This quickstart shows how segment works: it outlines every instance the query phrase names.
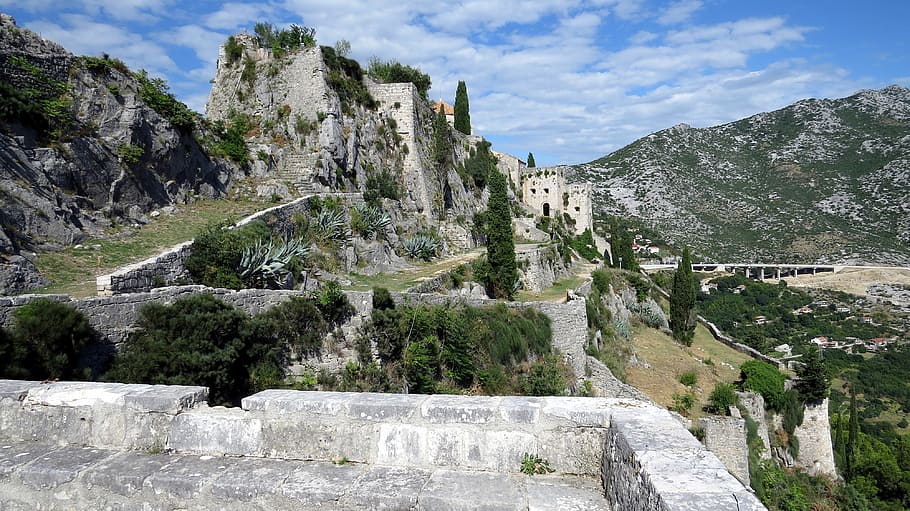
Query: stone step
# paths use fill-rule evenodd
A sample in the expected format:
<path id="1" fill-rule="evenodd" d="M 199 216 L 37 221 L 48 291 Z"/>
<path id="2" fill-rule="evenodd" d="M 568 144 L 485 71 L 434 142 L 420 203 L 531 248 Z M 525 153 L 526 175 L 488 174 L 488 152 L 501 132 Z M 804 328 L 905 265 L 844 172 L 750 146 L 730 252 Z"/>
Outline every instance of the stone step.
<path id="1" fill-rule="evenodd" d="M 61 447 L 33 442 L 5 443 L 0 448 L 0 501 L 15 509 L 142 509 L 183 508 L 203 510 L 234 509 L 277 509 L 494 510 L 610 510 L 599 481 L 593 478 L 543 475 L 532 476 L 475 471 L 437 470 L 347 463 L 342 460 L 332 463 L 259 458 L 163 454 L 78 447 Z"/>

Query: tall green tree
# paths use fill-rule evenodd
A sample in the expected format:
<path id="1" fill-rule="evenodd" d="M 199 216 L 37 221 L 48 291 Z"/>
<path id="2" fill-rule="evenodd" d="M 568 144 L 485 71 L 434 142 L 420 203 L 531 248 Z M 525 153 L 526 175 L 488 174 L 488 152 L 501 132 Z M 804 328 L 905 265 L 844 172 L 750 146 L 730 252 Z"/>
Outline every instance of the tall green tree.
<path id="1" fill-rule="evenodd" d="M 610 249 L 612 257 L 611 266 L 615 268 L 619 268 L 637 272 L 639 268 L 637 258 L 632 248 L 632 240 L 631 236 L 626 228 L 614 223 L 611 230 Z"/>
<path id="2" fill-rule="evenodd" d="M 536 167 L 536 163 L 534 158 L 533 153 L 529 152 L 527 159 L 527 166 L 528 168 L 532 168 Z"/>
<path id="3" fill-rule="evenodd" d="M 454 106 L 454 128 L 463 133 L 468 135 L 472 134 L 469 109 L 469 103 L 465 81 L 459 81 L 457 87 Z"/>
<path id="4" fill-rule="evenodd" d="M 432 150 L 434 162 L 438 171 L 447 168 L 452 160 L 452 154 L 453 148 L 450 129 L 445 115 L 444 106 L 441 104 L 437 113 L 434 124 L 434 131 L 432 141 Z"/>
<path id="5" fill-rule="evenodd" d="M 798 383 L 797 388 L 804 401 L 809 402 L 820 402 L 828 396 L 828 392 L 829 382 L 824 364 L 820 357 L 817 349 L 811 349 L 804 356 L 802 360 L 804 364 L 797 372 L 800 379 Z"/>
<path id="6" fill-rule="evenodd" d="M 674 274 L 673 283 L 670 299 L 670 326 L 673 332 L 673 337 L 687 346 L 691 345 L 693 338 L 695 326 L 695 313 L 694 309 L 696 296 L 694 278 L 692 274 L 691 257 L 689 248 L 685 246 L 682 257 Z"/>
<path id="7" fill-rule="evenodd" d="M 856 446 L 859 434 L 859 422 L 858 411 L 856 405 L 856 398 L 855 387 L 852 383 L 850 386 L 850 415 L 848 429 L 848 436 L 845 448 L 845 461 L 846 468 L 844 476 L 848 482 L 854 477 L 854 465 L 856 450 Z"/>
<path id="8" fill-rule="evenodd" d="M 485 286 L 490 297 L 511 299 L 513 295 L 513 287 L 518 278 L 509 201 L 508 200 L 506 178 L 501 172 L 495 171 L 490 173 L 488 184 L 490 191 L 488 206 L 485 216 L 487 220 L 487 260 L 489 264 L 489 270 L 486 275 Z"/>

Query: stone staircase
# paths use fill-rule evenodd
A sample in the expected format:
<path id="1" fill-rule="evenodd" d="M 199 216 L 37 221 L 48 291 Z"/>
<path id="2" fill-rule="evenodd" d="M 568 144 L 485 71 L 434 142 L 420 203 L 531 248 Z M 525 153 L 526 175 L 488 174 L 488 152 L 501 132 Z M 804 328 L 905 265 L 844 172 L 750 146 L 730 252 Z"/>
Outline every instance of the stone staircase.
<path id="1" fill-rule="evenodd" d="M 278 171 L 277 177 L 286 181 L 302 196 L 317 193 L 314 181 L 315 171 L 319 157 L 319 153 L 292 153 L 285 158 L 285 163 L 284 168 Z"/>

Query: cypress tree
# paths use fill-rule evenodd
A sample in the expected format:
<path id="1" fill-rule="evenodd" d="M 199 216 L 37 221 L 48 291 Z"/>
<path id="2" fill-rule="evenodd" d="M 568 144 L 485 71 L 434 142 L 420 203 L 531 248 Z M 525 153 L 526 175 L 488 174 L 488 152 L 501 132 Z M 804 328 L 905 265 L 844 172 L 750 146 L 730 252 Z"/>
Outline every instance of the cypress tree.
<path id="1" fill-rule="evenodd" d="M 528 168 L 532 168 L 536 167 L 536 163 L 534 158 L 533 153 L 529 152 L 527 159 L 527 166 Z"/>
<path id="2" fill-rule="evenodd" d="M 805 402 L 818 402 L 823 400 L 828 394 L 828 389 L 829 383 L 824 366 L 817 349 L 811 349 L 803 358 L 804 365 L 797 372 L 800 378 L 797 388 Z"/>
<path id="3" fill-rule="evenodd" d="M 691 257 L 689 248 L 685 246 L 682 257 L 674 274 L 672 289 L 670 297 L 670 326 L 673 332 L 673 337 L 687 346 L 692 344 L 695 326 L 694 309 L 696 295 L 695 294 L 694 278 L 692 274 Z"/>
<path id="4" fill-rule="evenodd" d="M 626 228 L 614 223 L 611 230 L 610 246 L 611 256 L 611 267 L 624 269 L 637 272 L 639 268 L 636 256 L 632 248 L 632 240 Z"/>
<path id="5" fill-rule="evenodd" d="M 450 129 L 445 116 L 444 106 L 440 105 L 434 124 L 434 130 L 432 143 L 433 145 L 433 157 L 439 171 L 443 170 L 451 160 L 453 146 L 452 145 Z"/>
<path id="6" fill-rule="evenodd" d="M 846 480 L 849 481 L 853 478 L 853 461 L 855 453 L 856 443 L 858 439 L 859 430 L 858 423 L 858 414 L 856 406 L 856 401 L 855 386 L 851 384 L 850 419 L 849 417 L 848 436 L 845 449 L 846 470 L 844 475 Z"/>
<path id="7" fill-rule="evenodd" d="M 510 206 L 508 200 L 506 178 L 501 172 L 493 171 L 489 175 L 488 185 L 490 192 L 487 210 L 485 214 L 487 221 L 487 260 L 489 264 L 489 270 L 484 284 L 490 297 L 511 299 L 513 295 L 513 286 L 518 277 L 511 220 Z"/>
<path id="8" fill-rule="evenodd" d="M 471 134 L 471 126 L 469 108 L 469 103 L 465 81 L 459 81 L 457 87 L 454 106 L 454 128 L 463 133 L 469 135 Z"/>

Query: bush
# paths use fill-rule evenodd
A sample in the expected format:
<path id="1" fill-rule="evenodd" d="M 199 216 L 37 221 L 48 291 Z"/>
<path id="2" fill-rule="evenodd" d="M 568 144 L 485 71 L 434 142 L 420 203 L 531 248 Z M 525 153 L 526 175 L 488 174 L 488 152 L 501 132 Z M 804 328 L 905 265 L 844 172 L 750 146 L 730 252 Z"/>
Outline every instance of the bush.
<path id="1" fill-rule="evenodd" d="M 144 149 L 142 147 L 129 144 L 121 144 L 118 148 L 117 152 L 124 164 L 130 165 L 134 165 L 139 162 L 144 153 Z"/>
<path id="2" fill-rule="evenodd" d="M 432 84 L 430 76 L 422 72 L 417 68 L 405 65 L 395 61 L 384 61 L 374 57 L 369 63 L 367 72 L 370 77 L 381 83 L 413 83 L 424 100 L 428 99 L 427 93 Z"/>
<path id="3" fill-rule="evenodd" d="M 597 290 L 601 295 L 606 295 L 609 291 L 611 279 L 609 275 L 603 270 L 596 270 L 591 274 L 592 278 L 592 284 L 593 288 Z"/>
<path id="4" fill-rule="evenodd" d="M 597 249 L 590 229 L 586 229 L 582 234 L 577 236 L 572 239 L 571 244 L 572 248 L 575 249 L 578 254 L 592 262 L 600 259 L 601 255 Z"/>
<path id="5" fill-rule="evenodd" d="M 248 316 L 208 294 L 200 294 L 176 300 L 172 305 L 151 303 L 143 307 L 135 330 L 105 377 L 109 380 L 128 383 L 183 385 L 203 385 L 210 388 L 209 401 L 215 404 L 236 403 L 252 390 L 250 370 L 255 367 L 259 376 L 275 372 L 265 368 L 268 363 L 280 368 L 277 356 L 277 348 L 271 340 L 256 337 L 261 330 L 251 327 Z"/>
<path id="6" fill-rule="evenodd" d="M 673 403 L 670 409 L 685 416 L 687 416 L 696 402 L 696 397 L 694 393 L 690 391 L 686 391 L 685 393 L 674 393 L 672 397 Z"/>
<path id="7" fill-rule="evenodd" d="M 190 131 L 195 127 L 196 115 L 183 103 L 177 100 L 169 91 L 169 86 L 162 78 L 150 78 L 145 70 L 141 70 L 133 75 L 139 83 L 138 92 L 140 97 L 144 103 L 170 122 L 174 128 L 184 131 Z"/>
<path id="8" fill-rule="evenodd" d="M 405 350 L 404 362 L 407 380 L 410 385 L 410 391 L 417 393 L 428 394 L 434 393 L 438 374 L 439 360 L 439 340 L 434 336 L 428 336 L 410 343 Z"/>
<path id="9" fill-rule="evenodd" d="M 562 395 L 566 388 L 567 381 L 566 372 L 559 358 L 552 354 L 543 357 L 535 363 L 531 365 L 530 370 L 525 382 L 525 394 L 532 396 L 545 396 Z"/>
<path id="10" fill-rule="evenodd" d="M 275 345 L 286 345 L 298 356 L 310 356 L 319 353 L 322 347 L 323 340 L 328 332 L 329 326 L 314 299 L 303 297 L 293 297 L 289 300 L 274 306 L 254 319 L 257 328 L 261 328 L 259 338 L 271 339 Z"/>
<path id="11" fill-rule="evenodd" d="M 229 222 L 208 224 L 196 237 L 192 246 L 192 251 L 184 263 L 186 268 L 196 283 L 212 287 L 220 287 L 232 289 L 241 289 L 244 285 L 240 273 L 240 269 L 244 248 L 263 238 L 271 236 L 268 227 L 262 222 L 254 222 L 238 229 L 231 229 Z"/>
<path id="12" fill-rule="evenodd" d="M 21 379 L 88 379 L 91 375 L 90 369 L 82 364 L 80 359 L 86 347 L 96 339 L 96 333 L 82 312 L 57 301 L 41 298 L 20 307 L 13 312 L 14 324 L 9 334 L 0 329 L 0 353 L 4 364 L 0 369 L 0 376 Z"/>
<path id="13" fill-rule="evenodd" d="M 341 289 L 337 281 L 328 281 L 315 295 L 315 300 L 316 306 L 330 325 L 336 327 L 341 325 L 354 315 L 355 309 Z"/>
<path id="14" fill-rule="evenodd" d="M 709 397 L 709 402 L 706 408 L 708 411 L 722 415 L 728 415 L 730 408 L 738 403 L 739 399 L 735 392 L 735 387 L 730 383 L 718 382 L 715 386 Z"/>
<path id="15" fill-rule="evenodd" d="M 229 66 L 235 64 L 242 56 L 243 50 L 240 44 L 236 40 L 233 35 L 229 36 L 224 46 L 226 60 Z"/>
<path id="16" fill-rule="evenodd" d="M 366 189 L 364 193 L 364 198 L 367 204 L 377 207 L 379 206 L 382 198 L 388 198 L 396 201 L 400 199 L 400 186 L 395 175 L 393 173 L 383 170 L 383 171 L 369 175 L 366 182 Z"/>
<path id="17" fill-rule="evenodd" d="M 681 384 L 689 387 L 693 387 L 697 384 L 698 376 L 696 371 L 692 370 L 690 371 L 686 371 L 679 375 L 678 380 Z"/>
<path id="18" fill-rule="evenodd" d="M 743 363 L 740 367 L 741 371 L 741 389 L 757 392 L 762 395 L 769 409 L 779 411 L 782 409 L 786 376 L 775 367 L 770 364 L 756 360 L 751 360 Z"/>
<path id="19" fill-rule="evenodd" d="M 242 166 L 249 162 L 250 158 L 249 149 L 246 143 L 246 134 L 251 130 L 252 126 L 250 119 L 247 115 L 231 111 L 228 115 L 228 120 L 229 124 L 226 127 L 222 121 L 217 121 L 214 126 L 214 132 L 219 139 L 213 146 L 213 153 L 217 155 L 227 157 L 239 165 Z"/>
<path id="20" fill-rule="evenodd" d="M 373 288 L 372 306 L 374 310 L 390 310 L 395 308 L 395 303 L 388 289 L 379 287 L 381 288 Z"/>

